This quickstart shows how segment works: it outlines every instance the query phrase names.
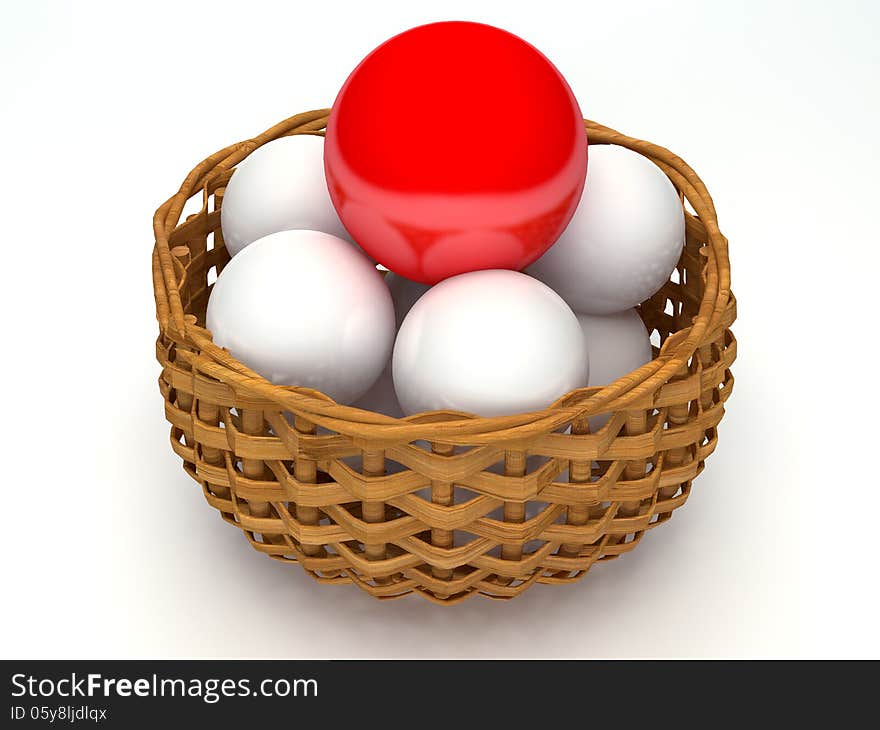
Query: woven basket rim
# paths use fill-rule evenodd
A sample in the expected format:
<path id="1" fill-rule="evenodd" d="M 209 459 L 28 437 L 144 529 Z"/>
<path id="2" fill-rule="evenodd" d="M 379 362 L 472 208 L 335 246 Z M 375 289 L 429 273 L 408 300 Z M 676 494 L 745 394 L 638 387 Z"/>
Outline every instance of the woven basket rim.
<path id="1" fill-rule="evenodd" d="M 176 193 L 158 208 L 154 216 L 153 282 L 160 332 L 173 341 L 196 350 L 199 371 L 231 387 L 235 393 L 271 403 L 326 428 L 359 440 L 401 443 L 423 439 L 451 443 L 464 437 L 474 445 L 525 440 L 594 414 L 648 405 L 654 392 L 685 366 L 698 347 L 709 342 L 718 328 L 725 326 L 725 311 L 733 298 L 730 289 L 730 271 L 727 240 L 719 230 L 714 203 L 702 180 L 680 157 L 660 146 L 628 136 L 590 120 L 583 120 L 590 144 L 614 144 L 626 147 L 650 159 L 666 174 L 695 211 L 698 221 L 705 227 L 707 243 L 699 250 L 707 259 L 705 289 L 693 324 L 668 336 L 656 359 L 605 386 L 582 388 L 566 394 L 543 410 L 506 416 L 484 417 L 453 411 L 431 411 L 399 419 L 337 403 L 324 394 L 308 388 L 275 385 L 242 364 L 213 342 L 209 331 L 196 325 L 195 317 L 184 313 L 169 238 L 178 224 L 186 201 L 202 190 L 205 213 L 210 190 L 254 149 L 274 139 L 293 134 L 322 134 L 330 109 L 320 109 L 292 116 L 251 139 L 228 146 L 202 161 L 187 176 Z"/>

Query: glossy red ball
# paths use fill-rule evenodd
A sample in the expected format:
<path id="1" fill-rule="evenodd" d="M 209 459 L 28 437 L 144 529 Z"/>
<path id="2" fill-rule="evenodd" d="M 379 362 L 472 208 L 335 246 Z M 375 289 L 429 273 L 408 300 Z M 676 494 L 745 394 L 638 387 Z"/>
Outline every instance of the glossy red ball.
<path id="1" fill-rule="evenodd" d="M 577 207 L 583 189 L 587 163 L 587 142 L 581 111 L 566 81 L 546 57 L 522 39 L 498 28 L 470 22 L 443 22 L 413 28 L 385 42 L 366 57 L 349 76 L 336 99 L 327 126 L 324 157 L 326 176 L 333 204 L 347 230 L 371 257 L 396 273 L 418 282 L 433 283 L 466 271 L 499 268 L 519 270 L 536 260 L 561 234 Z"/>

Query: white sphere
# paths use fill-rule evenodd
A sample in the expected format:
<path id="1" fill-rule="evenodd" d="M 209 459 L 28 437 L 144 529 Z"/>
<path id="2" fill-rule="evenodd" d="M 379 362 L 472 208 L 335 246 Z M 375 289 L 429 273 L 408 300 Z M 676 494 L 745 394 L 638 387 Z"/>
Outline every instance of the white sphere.
<path id="1" fill-rule="evenodd" d="M 642 320 L 635 309 L 629 309 L 622 312 L 605 315 L 596 315 L 577 313 L 577 318 L 581 326 L 589 355 L 590 367 L 589 386 L 600 386 L 608 384 L 651 361 L 653 354 L 649 335 Z M 589 418 L 591 432 L 597 432 L 611 417 L 607 414 L 600 414 Z"/>
<path id="2" fill-rule="evenodd" d="M 404 319 L 417 300 L 430 289 L 430 285 L 412 281 L 390 271 L 385 277 L 385 281 L 390 289 L 395 308 L 397 328 L 399 329 Z"/>
<path id="3" fill-rule="evenodd" d="M 668 279 L 680 257 L 684 242 L 685 226 L 683 209 L 675 188 L 663 172 L 650 160 L 624 147 L 609 145 L 594 145 L 589 148 L 588 171 L 583 195 L 573 218 L 557 242 L 526 271 L 547 284 L 561 295 L 575 311 L 596 314 L 606 314 L 631 308 L 653 295 Z"/>
<path id="4" fill-rule="evenodd" d="M 225 244 L 230 256 L 235 256 L 247 245 L 265 236 L 284 230 L 305 229 L 325 232 L 350 241 L 350 237 L 338 217 L 330 199 L 324 174 L 323 155 L 323 137 L 301 134 L 276 139 L 256 149 L 239 164 L 226 186 L 221 209 L 221 226 Z"/>
<path id="5" fill-rule="evenodd" d="M 411 414 L 427 410 L 458 410 L 482 416 L 497 416 L 544 409 L 563 394 L 587 384 L 588 366 L 586 346 L 575 314 L 552 289 L 523 273 L 505 270 L 484 270 L 457 275 L 435 285 L 414 304 L 398 332 L 393 355 L 393 381 L 403 412 Z"/>
<path id="6" fill-rule="evenodd" d="M 362 396 L 375 382 L 388 361 L 394 342 L 394 311 L 390 294 L 373 264 L 348 243 L 327 233 L 298 230 L 274 233 L 250 245 L 228 263 L 216 281 L 208 303 L 207 323 L 216 344 L 228 348 L 233 357 L 276 384 L 303 386 L 318 390 L 347 405 Z"/>
<path id="7" fill-rule="evenodd" d="M 652 360 L 652 348 L 649 335 L 641 318 L 635 309 L 629 309 L 621 312 L 606 315 L 576 314 L 586 342 L 590 362 L 589 385 L 594 386 L 606 385 Z"/>

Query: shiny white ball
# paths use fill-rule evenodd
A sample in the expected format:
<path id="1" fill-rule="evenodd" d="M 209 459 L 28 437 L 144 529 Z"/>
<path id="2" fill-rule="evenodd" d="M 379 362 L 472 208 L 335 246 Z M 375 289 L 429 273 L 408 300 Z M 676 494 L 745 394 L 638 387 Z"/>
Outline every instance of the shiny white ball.
<path id="1" fill-rule="evenodd" d="M 575 311 L 596 314 L 619 312 L 633 307 L 653 295 L 668 279 L 680 257 L 684 242 L 685 224 L 682 205 L 675 188 L 663 172 L 647 158 L 626 148 L 612 145 L 594 145 L 589 148 L 588 174 L 581 201 L 570 223 L 557 242 L 525 272 L 548 284 L 561 295 Z"/>
<path id="2" fill-rule="evenodd" d="M 394 311 L 390 293 L 371 262 L 345 241 L 324 232 L 297 230 L 276 233 L 254 242 L 228 263 L 214 284 L 207 308 L 207 325 L 217 343 L 250 368 L 276 384 L 303 386 L 318 390 L 346 405 L 360 398 L 376 381 L 389 359 L 394 339 Z"/>
<path id="3" fill-rule="evenodd" d="M 330 199 L 324 174 L 323 155 L 323 137 L 301 134 L 276 139 L 256 149 L 239 164 L 226 186 L 221 209 L 221 226 L 225 244 L 230 256 L 235 256 L 247 245 L 267 235 L 284 230 L 303 229 L 325 232 L 350 241 L 350 237 L 338 217 Z"/>
<path id="4" fill-rule="evenodd" d="M 401 406 L 407 415 L 428 410 L 457 410 L 484 416 L 505 415 L 544 409 L 563 394 L 586 385 L 588 373 L 587 349 L 576 316 L 560 297 L 546 285 L 522 273 L 505 270 L 484 270 L 457 275 L 435 285 L 414 304 L 398 332 L 393 355 L 393 381 Z"/>
<path id="5" fill-rule="evenodd" d="M 653 354 L 649 335 L 641 318 L 635 309 L 629 309 L 622 312 L 605 315 L 596 315 L 577 313 L 577 318 L 582 329 L 589 356 L 590 365 L 589 386 L 600 386 L 608 384 L 651 361 Z M 596 432 L 609 421 L 610 415 L 600 414 L 589 418 L 591 432 Z"/>
<path id="6" fill-rule="evenodd" d="M 649 335 L 641 318 L 635 309 L 629 309 L 621 312 L 606 315 L 576 314 L 586 342 L 590 362 L 589 385 L 594 386 L 606 385 L 652 360 L 652 348 Z"/>

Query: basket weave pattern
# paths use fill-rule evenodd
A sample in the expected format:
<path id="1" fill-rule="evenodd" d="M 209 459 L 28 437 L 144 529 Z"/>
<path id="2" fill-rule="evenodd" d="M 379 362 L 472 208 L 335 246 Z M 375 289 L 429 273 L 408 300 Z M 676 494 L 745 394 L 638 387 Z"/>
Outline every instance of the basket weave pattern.
<path id="1" fill-rule="evenodd" d="M 223 191 L 235 165 L 261 144 L 291 133 L 321 134 L 329 111 L 319 110 L 294 116 L 255 138 L 223 149 L 196 166 L 173 196 L 157 210 L 154 221 L 153 277 L 159 330 L 157 356 L 162 368 L 159 383 L 171 429 L 171 445 L 211 506 L 245 534 L 252 547 L 276 560 L 299 564 L 322 583 L 353 583 L 380 599 L 415 593 L 446 605 L 476 594 L 511 599 L 536 583 L 569 583 L 584 575 L 595 562 L 611 560 L 634 548 L 647 530 L 667 520 L 689 497 L 691 486 L 717 442 L 717 429 L 734 382 L 730 371 L 737 345 L 729 328 L 735 318 L 726 240 L 719 231 L 711 196 L 691 168 L 667 150 L 585 121 L 590 144 L 617 143 L 647 156 L 665 172 L 696 214 L 686 213 L 686 245 L 672 279 L 638 311 L 660 345 L 652 362 L 607 386 L 574 390 L 542 412 L 485 419 L 455 412 L 435 412 L 399 420 L 341 405 L 311 389 L 272 385 L 215 345 L 204 325 L 211 280 L 229 260 L 219 225 Z M 180 223 L 184 203 L 198 195 L 202 209 Z M 609 421 L 595 433 L 590 433 L 589 416 L 610 414 Z M 290 296 L 296 298 L 295 275 L 291 277 Z M 300 307 L 320 307 L 320 302 L 302 301 Z"/>

